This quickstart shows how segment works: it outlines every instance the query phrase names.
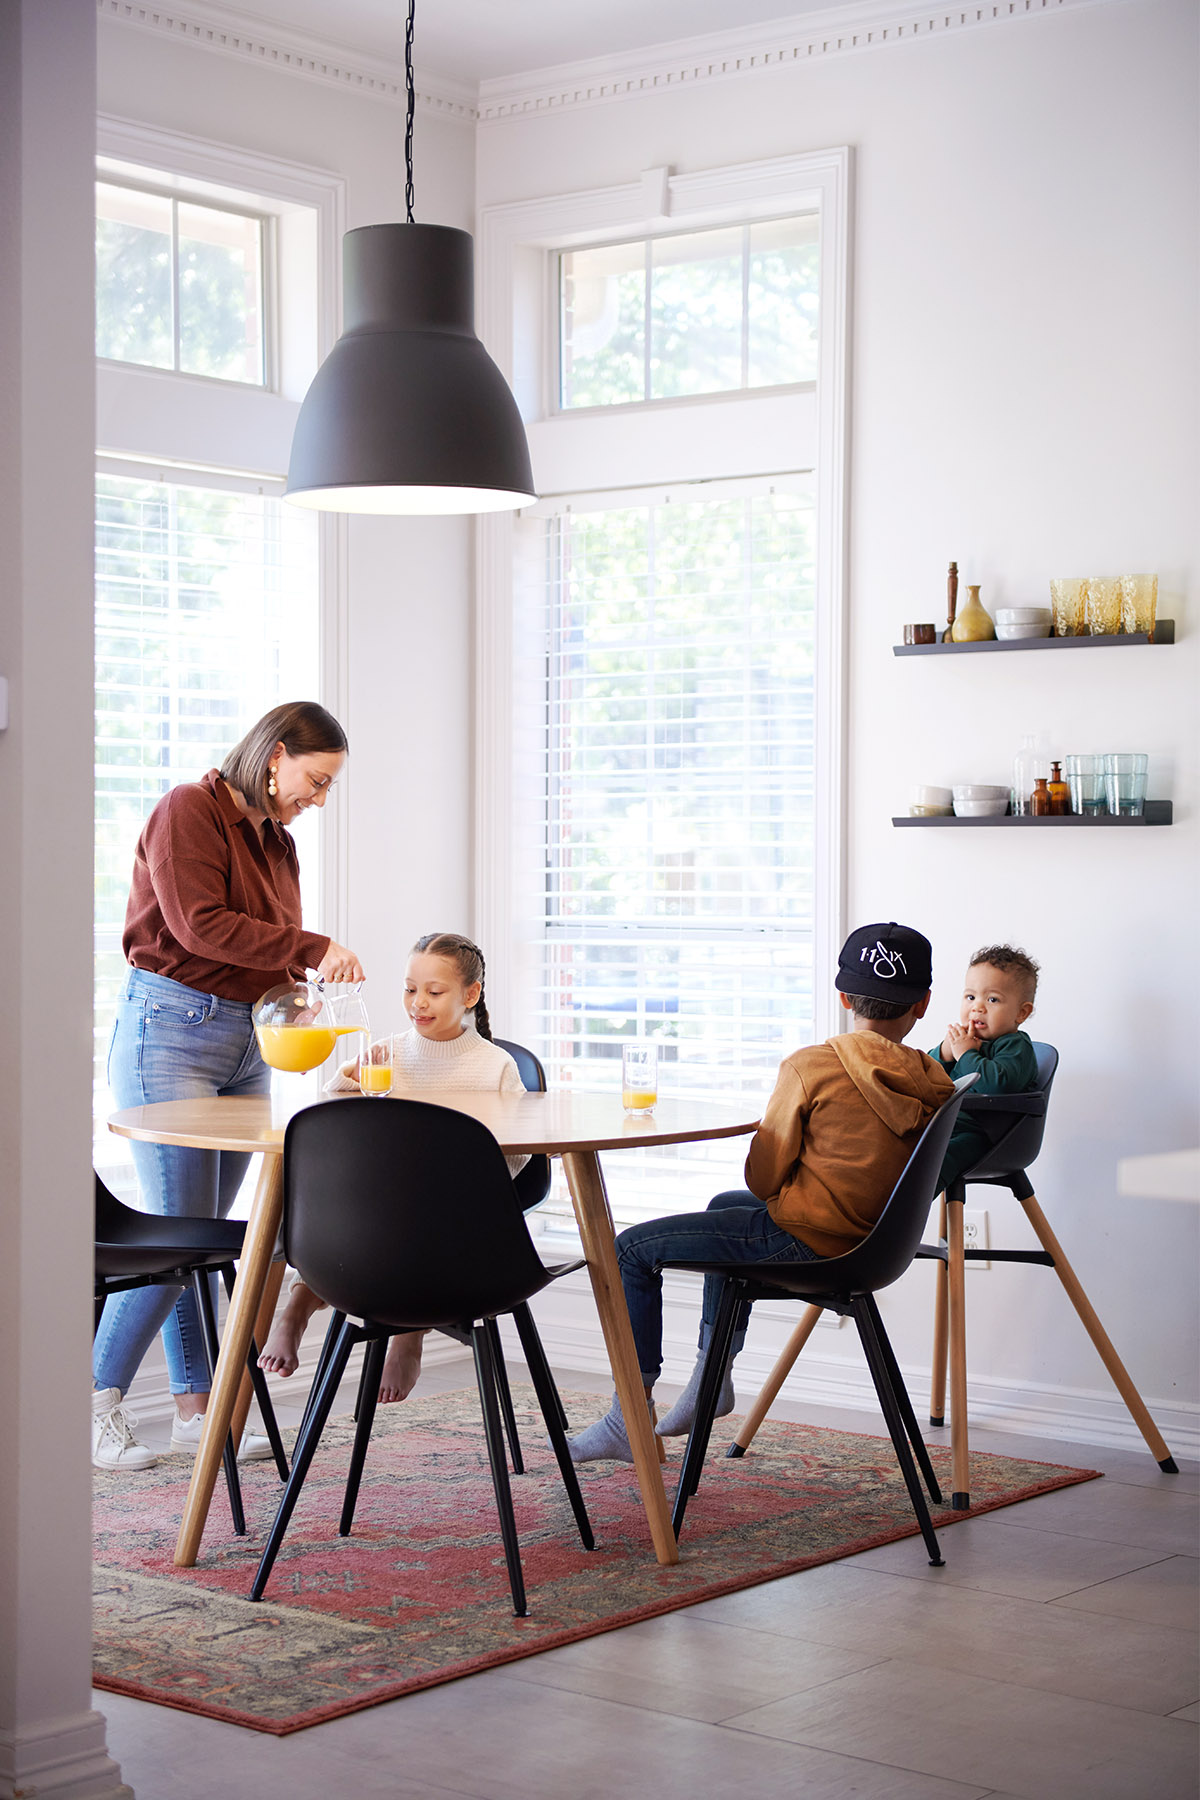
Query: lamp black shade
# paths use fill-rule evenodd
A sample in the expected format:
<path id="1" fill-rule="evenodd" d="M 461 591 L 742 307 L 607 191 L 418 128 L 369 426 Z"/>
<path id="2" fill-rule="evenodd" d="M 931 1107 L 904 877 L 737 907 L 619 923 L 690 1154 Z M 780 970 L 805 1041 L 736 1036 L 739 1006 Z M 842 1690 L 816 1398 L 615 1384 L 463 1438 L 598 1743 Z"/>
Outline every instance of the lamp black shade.
<path id="1" fill-rule="evenodd" d="M 525 431 L 511 390 L 473 331 L 473 244 L 469 233 L 443 226 L 399 222 L 351 230 L 343 238 L 344 330 L 303 400 L 294 435 L 286 493 L 297 504 L 325 510 L 371 513 L 467 513 L 516 508 L 536 498 Z"/>

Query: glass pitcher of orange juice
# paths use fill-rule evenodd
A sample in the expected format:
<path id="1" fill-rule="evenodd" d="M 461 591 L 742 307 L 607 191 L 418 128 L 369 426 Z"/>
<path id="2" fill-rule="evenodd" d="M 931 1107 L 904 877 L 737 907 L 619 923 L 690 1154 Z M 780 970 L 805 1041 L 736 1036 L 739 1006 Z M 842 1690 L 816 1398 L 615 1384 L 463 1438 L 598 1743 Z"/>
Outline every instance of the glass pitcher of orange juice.
<path id="1" fill-rule="evenodd" d="M 255 1003 L 251 1015 L 263 1060 L 272 1068 L 292 1073 L 308 1072 L 326 1061 L 335 1047 L 337 1033 L 318 982 L 298 982 L 272 988 Z"/>

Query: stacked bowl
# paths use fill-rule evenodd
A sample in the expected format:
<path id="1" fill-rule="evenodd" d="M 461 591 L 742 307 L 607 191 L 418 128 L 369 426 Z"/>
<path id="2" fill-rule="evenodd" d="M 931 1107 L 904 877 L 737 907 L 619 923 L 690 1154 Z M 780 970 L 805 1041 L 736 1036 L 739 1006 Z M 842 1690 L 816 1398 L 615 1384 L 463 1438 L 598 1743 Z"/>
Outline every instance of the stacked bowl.
<path id="1" fill-rule="evenodd" d="M 1043 606 L 999 608 L 995 612 L 996 635 L 998 640 L 1011 640 L 1048 637 L 1051 633 L 1052 617 L 1051 608 Z"/>
<path id="2" fill-rule="evenodd" d="M 1010 793 L 1009 788 L 983 784 L 963 784 L 952 787 L 954 813 L 956 817 L 975 818 L 1002 816 L 1008 812 Z"/>

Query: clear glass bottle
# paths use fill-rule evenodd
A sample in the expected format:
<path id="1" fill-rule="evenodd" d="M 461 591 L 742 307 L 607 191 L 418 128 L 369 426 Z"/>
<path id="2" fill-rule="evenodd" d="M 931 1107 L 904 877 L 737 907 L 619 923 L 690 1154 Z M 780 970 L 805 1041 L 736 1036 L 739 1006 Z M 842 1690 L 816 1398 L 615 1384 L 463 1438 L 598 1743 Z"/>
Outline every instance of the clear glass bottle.
<path id="1" fill-rule="evenodd" d="M 1022 738 L 1021 747 L 1014 760 L 1014 769 L 1011 796 L 1011 810 L 1014 815 L 1024 815 L 1030 812 L 1032 796 L 1036 779 L 1040 775 L 1046 775 L 1048 766 L 1046 757 L 1037 735 L 1029 734 Z"/>

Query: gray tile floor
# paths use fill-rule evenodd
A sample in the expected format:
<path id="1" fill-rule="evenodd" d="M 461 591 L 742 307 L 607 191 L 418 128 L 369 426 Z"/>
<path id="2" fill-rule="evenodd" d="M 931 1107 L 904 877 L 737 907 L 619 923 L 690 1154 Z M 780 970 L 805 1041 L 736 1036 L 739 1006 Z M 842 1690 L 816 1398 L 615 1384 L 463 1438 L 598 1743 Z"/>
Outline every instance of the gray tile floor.
<path id="1" fill-rule="evenodd" d="M 1200 1685 L 1197 1671 L 1198 1465 L 1163 1476 L 1149 1454 L 977 1431 L 974 1447 L 1104 1470 L 1105 1478 L 954 1525 L 947 1535 L 945 1568 L 930 1569 L 917 1539 L 905 1541 L 417 1694 L 281 1740 L 100 1692 L 111 1752 L 140 1800 L 202 1800 L 218 1794 L 282 1800 L 351 1793 L 359 1800 L 594 1800 L 646 1795 L 665 1800 L 1065 1800 L 1197 1800 Z M 872 1415 L 779 1405 L 777 1416 L 883 1434 Z M 427 1373 L 421 1391 L 461 1386 L 471 1378 L 468 1365 Z M 563 1387 L 598 1389 L 595 1378 L 561 1372 Z"/>

